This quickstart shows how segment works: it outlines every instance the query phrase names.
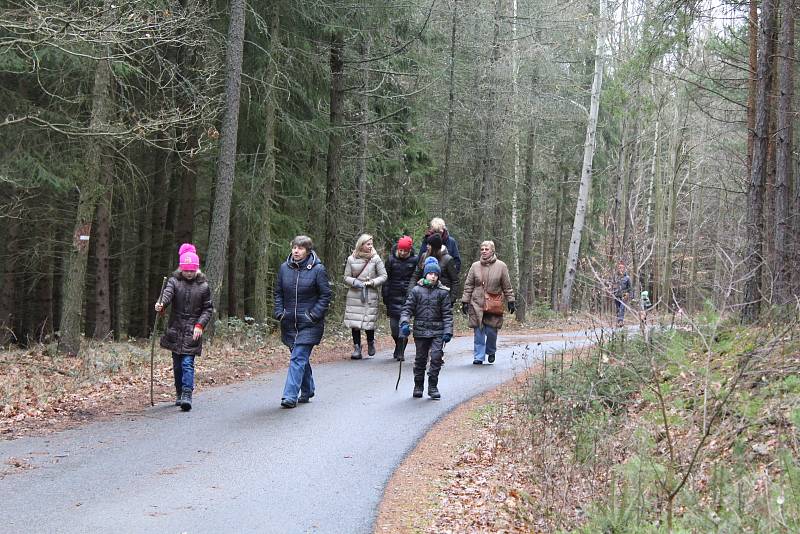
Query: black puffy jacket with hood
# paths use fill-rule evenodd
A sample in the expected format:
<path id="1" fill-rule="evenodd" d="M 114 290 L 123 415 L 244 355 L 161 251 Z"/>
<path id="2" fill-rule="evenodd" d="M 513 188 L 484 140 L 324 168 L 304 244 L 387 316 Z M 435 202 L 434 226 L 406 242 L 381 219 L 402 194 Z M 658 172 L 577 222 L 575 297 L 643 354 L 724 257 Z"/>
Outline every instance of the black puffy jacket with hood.
<path id="1" fill-rule="evenodd" d="M 399 318 L 402 312 L 402 308 L 407 296 L 410 282 L 417 266 L 418 258 L 413 247 L 412 248 L 409 256 L 405 259 L 400 259 L 397 255 L 397 246 L 395 245 L 390 256 L 385 265 L 386 270 L 388 277 L 386 282 L 382 287 L 382 295 L 387 311 L 388 316 L 394 318 Z"/>
<path id="2" fill-rule="evenodd" d="M 412 289 L 407 296 L 400 319 L 400 323 L 410 323 L 412 317 L 414 318 L 413 327 L 413 334 L 415 338 L 431 338 L 453 333 L 453 321 L 452 306 L 450 300 L 450 291 L 439 282 L 429 285 L 420 280 Z"/>

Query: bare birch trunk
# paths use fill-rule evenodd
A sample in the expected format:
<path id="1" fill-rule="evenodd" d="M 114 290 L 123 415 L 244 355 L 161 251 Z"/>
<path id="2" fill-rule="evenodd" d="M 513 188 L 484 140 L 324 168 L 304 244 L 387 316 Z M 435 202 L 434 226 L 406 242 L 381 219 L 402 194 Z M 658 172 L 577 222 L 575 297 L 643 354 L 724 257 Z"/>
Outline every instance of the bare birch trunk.
<path id="1" fill-rule="evenodd" d="M 518 193 L 520 178 L 520 152 L 519 131 L 515 120 L 512 129 L 514 156 L 513 183 L 511 223 L 512 241 L 512 282 L 514 287 L 520 287 L 520 257 L 518 215 Z M 512 91 L 512 102 L 511 109 L 516 109 L 518 97 L 518 70 L 517 27 L 516 21 L 517 15 L 517 0 L 512 0 L 512 48 L 511 57 Z"/>
<path id="2" fill-rule="evenodd" d="M 595 62 L 589 114 L 587 126 L 580 186 L 567 261 L 561 298 L 561 313 L 567 313 L 571 307 L 572 301 L 572 293 L 576 277 L 582 234 L 587 210 L 590 198 L 592 182 L 592 166 L 596 142 L 596 131 L 602 82 L 603 66 L 603 48 L 604 32 L 602 32 L 604 12 L 603 0 L 600 0 L 595 55 Z"/>

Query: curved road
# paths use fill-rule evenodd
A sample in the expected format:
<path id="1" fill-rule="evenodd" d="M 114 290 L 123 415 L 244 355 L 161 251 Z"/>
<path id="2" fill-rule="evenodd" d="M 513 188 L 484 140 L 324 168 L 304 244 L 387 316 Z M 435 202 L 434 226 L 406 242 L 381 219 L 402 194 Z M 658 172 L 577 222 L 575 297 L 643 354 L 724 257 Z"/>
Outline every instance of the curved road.
<path id="1" fill-rule="evenodd" d="M 372 359 L 315 365 L 314 372 L 318 390 L 312 402 L 287 411 L 278 406 L 285 376 L 283 371 L 240 384 L 203 391 L 195 397 L 195 410 L 184 414 L 171 404 L 160 404 L 137 416 L 94 424 L 49 436 L 0 442 L 0 462 L 6 463 L 10 457 L 25 458 L 34 468 L 0 478 L 0 532 L 94 532 L 105 531 L 175 533 L 226 532 L 323 533 L 370 533 L 384 486 L 399 463 L 438 419 L 462 402 L 505 381 L 540 357 L 542 353 L 587 344 L 586 331 L 542 336 L 538 346 L 536 336 L 501 335 L 496 365 L 472 366 L 471 338 L 456 338 L 445 348 L 445 364 L 440 377 L 441 401 L 411 398 L 413 346 L 409 346 L 399 390 L 394 390 L 398 365 L 385 350 Z"/>

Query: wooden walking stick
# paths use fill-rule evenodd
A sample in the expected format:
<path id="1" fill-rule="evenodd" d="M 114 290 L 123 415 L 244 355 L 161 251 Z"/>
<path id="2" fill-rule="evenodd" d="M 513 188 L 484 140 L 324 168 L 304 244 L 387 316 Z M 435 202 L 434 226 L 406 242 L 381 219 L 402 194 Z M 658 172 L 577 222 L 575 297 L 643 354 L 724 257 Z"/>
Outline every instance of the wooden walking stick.
<path id="1" fill-rule="evenodd" d="M 161 313 L 156 311 L 153 327 L 151 334 L 150 368 L 150 400 L 151 406 L 154 406 L 154 360 L 155 342 L 158 320 Z M 158 303 L 162 302 L 164 288 L 167 282 L 167 277 L 163 277 L 161 289 L 159 295 Z"/>
<path id="2" fill-rule="evenodd" d="M 398 376 L 396 384 L 396 392 L 398 389 L 400 380 L 402 372 L 402 366 L 404 359 L 400 359 L 399 361 L 399 365 Z M 408 338 L 406 337 L 407 338 L 403 338 L 403 352 L 405 352 L 405 349 L 408 343 Z"/>

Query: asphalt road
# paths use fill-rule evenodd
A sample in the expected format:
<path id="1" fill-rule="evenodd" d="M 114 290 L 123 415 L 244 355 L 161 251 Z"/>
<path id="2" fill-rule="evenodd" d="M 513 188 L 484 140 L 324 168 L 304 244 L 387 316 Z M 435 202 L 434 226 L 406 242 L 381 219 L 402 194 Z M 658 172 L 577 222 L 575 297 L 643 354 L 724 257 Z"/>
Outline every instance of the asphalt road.
<path id="1" fill-rule="evenodd" d="M 395 391 L 398 365 L 385 350 L 372 359 L 321 364 L 313 368 L 318 391 L 310 404 L 287 410 L 279 407 L 285 372 L 269 374 L 248 382 L 198 392 L 193 411 L 184 414 L 171 404 L 159 404 L 138 416 L 97 423 L 45 437 L 26 438 L 0 443 L 0 463 L 12 457 L 24 459 L 34 468 L 0 477 L 0 532 L 86 533 L 102 531 L 176 533 L 264 532 L 269 533 L 370 533 L 384 486 L 399 463 L 438 419 L 461 403 L 505 381 L 540 358 L 543 353 L 587 343 L 585 332 L 546 335 L 539 346 L 536 338 L 502 335 L 495 365 L 472 366 L 471 338 L 457 338 L 447 345 L 439 385 L 443 400 L 412 399 L 412 346 L 408 347 L 399 390 Z"/>

